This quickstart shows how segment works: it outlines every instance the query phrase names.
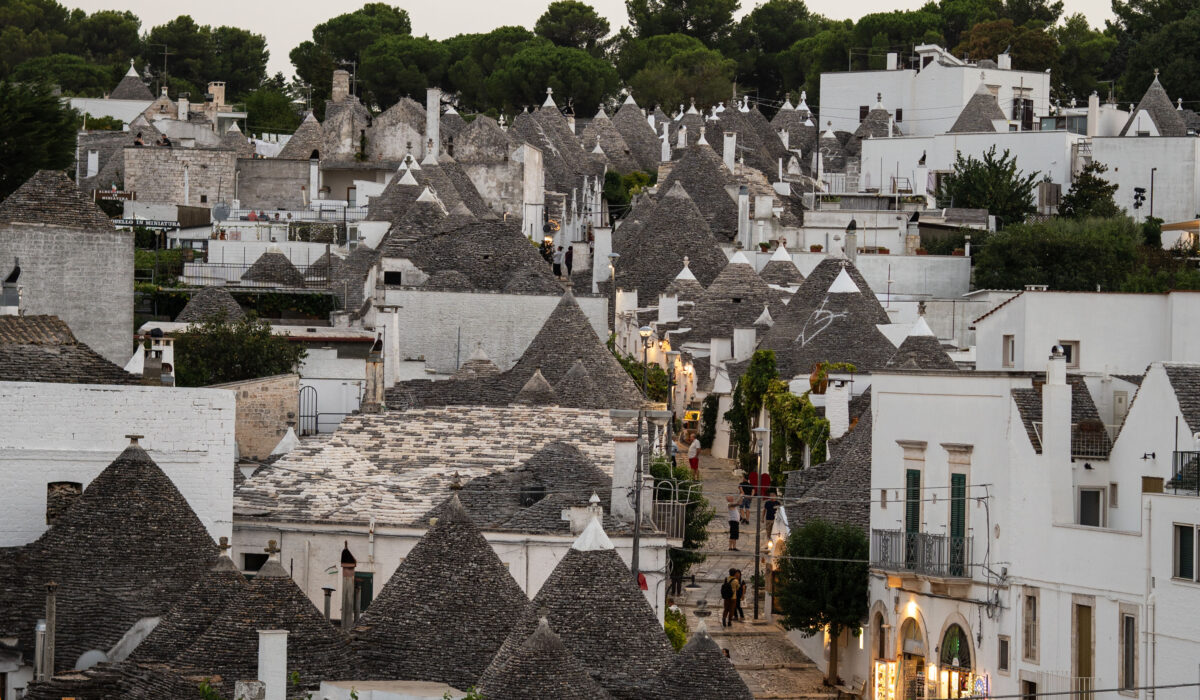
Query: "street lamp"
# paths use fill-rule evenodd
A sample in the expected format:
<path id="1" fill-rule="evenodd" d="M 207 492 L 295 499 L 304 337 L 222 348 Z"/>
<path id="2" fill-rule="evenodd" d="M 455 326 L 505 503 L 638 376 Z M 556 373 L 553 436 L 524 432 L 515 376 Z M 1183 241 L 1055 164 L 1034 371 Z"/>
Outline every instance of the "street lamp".
<path id="1" fill-rule="evenodd" d="M 643 440 L 642 428 L 643 420 L 647 418 L 655 421 L 670 420 L 671 414 L 667 411 L 648 410 L 644 405 L 636 410 L 630 409 L 610 409 L 609 414 L 614 421 L 625 421 L 636 418 L 638 425 L 637 449 L 634 491 L 634 524 L 631 568 L 637 583 L 640 566 L 640 548 L 643 477 L 643 458 L 649 451 Z"/>
<path id="2" fill-rule="evenodd" d="M 761 555 L 761 523 L 763 488 L 762 486 L 764 445 L 770 432 L 768 428 L 758 427 L 753 429 L 756 439 L 756 451 L 758 455 L 757 466 L 757 477 L 754 488 L 756 512 L 755 516 L 754 593 L 753 619 L 757 621 L 759 613 L 759 597 L 761 586 L 761 575 L 760 571 Z"/>
<path id="3" fill-rule="evenodd" d="M 642 387 L 643 395 L 648 399 L 647 387 L 648 363 L 648 357 L 649 339 L 653 331 L 648 325 L 639 328 L 639 336 L 641 337 L 643 349 L 643 357 L 642 368 L 643 372 Z"/>

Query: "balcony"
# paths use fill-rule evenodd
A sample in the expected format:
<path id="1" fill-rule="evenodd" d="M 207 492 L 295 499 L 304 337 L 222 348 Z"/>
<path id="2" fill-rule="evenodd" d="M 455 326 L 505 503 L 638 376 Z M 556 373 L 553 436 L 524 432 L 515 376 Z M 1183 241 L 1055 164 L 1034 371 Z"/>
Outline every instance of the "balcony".
<path id="1" fill-rule="evenodd" d="M 908 533 L 901 530 L 877 530 L 872 530 L 872 566 L 883 570 L 939 578 L 969 578 L 971 574 L 971 538 L 967 536 L 954 537 L 945 535 L 928 533 Z"/>
<path id="2" fill-rule="evenodd" d="M 1174 451 L 1172 465 L 1172 477 L 1164 486 L 1164 491 L 1178 495 L 1185 495 L 1200 496 L 1200 452 L 1194 451 Z"/>
<path id="3" fill-rule="evenodd" d="M 1107 459 L 1112 449 L 1112 443 L 1120 429 L 1120 425 L 1106 425 L 1098 421 L 1084 421 L 1071 424 L 1071 457 L 1087 459 Z M 1037 440 L 1038 447 L 1044 443 L 1043 423 L 1039 421 L 1034 421 L 1033 426 Z"/>

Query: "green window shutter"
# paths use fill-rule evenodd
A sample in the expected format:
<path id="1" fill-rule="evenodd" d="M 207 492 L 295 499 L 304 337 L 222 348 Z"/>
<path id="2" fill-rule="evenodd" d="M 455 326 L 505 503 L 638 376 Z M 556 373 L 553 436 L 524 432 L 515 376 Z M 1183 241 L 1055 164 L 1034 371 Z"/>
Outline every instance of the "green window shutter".
<path id="1" fill-rule="evenodd" d="M 966 474 L 955 473 L 951 475 L 951 487 L 950 536 L 962 538 L 965 534 L 966 488 Z"/>
<path id="2" fill-rule="evenodd" d="M 1180 526 L 1176 525 L 1176 574 L 1177 578 L 1191 579 L 1195 578 L 1194 562 L 1195 546 L 1194 536 L 1195 532 L 1191 526 Z"/>
<path id="3" fill-rule="evenodd" d="M 921 478 L 921 470 L 909 469 L 906 473 L 906 497 L 905 528 L 906 532 L 911 533 L 919 532 L 920 528 Z"/>

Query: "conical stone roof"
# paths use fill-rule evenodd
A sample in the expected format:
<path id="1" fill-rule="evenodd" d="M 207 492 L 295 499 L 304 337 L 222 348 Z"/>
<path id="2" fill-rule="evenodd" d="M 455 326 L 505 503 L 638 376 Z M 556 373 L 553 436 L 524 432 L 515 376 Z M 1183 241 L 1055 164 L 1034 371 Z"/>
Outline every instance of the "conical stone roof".
<path id="1" fill-rule="evenodd" d="M 557 405 L 558 401 L 553 389 L 538 368 L 517 394 L 514 400 L 515 404 L 538 405 Z"/>
<path id="2" fill-rule="evenodd" d="M 439 159 L 439 165 L 454 187 L 465 208 L 472 216 L 480 218 L 496 218 L 494 213 L 480 194 L 473 182 L 456 160 L 447 154 L 442 154 Z"/>
<path id="3" fill-rule="evenodd" d="M 253 157 L 256 152 L 255 146 L 249 142 L 245 135 L 240 129 L 235 121 L 221 138 L 222 147 L 235 151 L 239 157 Z"/>
<path id="4" fill-rule="evenodd" d="M 549 625 L 557 631 L 565 648 L 582 663 L 588 674 L 616 698 L 635 700 L 643 697 L 642 686 L 670 663 L 674 653 L 657 617 L 635 582 L 633 574 L 620 558 L 597 521 L 593 520 L 558 564 L 532 601 L 532 609 L 548 620 Z M 485 688 L 498 677 L 503 678 L 506 664 L 515 657 L 522 644 L 536 629 L 531 620 L 515 627 L 480 680 L 480 685 Z"/>
<path id="5" fill-rule="evenodd" d="M 232 696 L 234 682 L 239 679 L 257 678 L 259 630 L 285 630 L 289 632 L 287 643 L 287 671 L 300 675 L 297 690 L 313 689 L 324 679 L 351 678 L 360 665 L 345 635 L 330 624 L 293 581 L 273 554 L 249 583 L 213 621 L 209 628 L 175 659 L 172 666 L 188 674 L 212 674 L 222 679 L 218 686 L 223 695 Z"/>
<path id="6" fill-rule="evenodd" d="M 631 148 L 609 118 L 602 108 L 592 121 L 585 126 L 580 139 L 582 146 L 590 151 L 598 142 L 608 162 L 614 171 L 624 174 L 636 171 L 641 169 Z"/>
<path id="7" fill-rule="evenodd" d="M 40 170 L 0 203 L 0 225 L 25 223 L 39 224 L 99 232 L 112 232 L 114 228 L 110 220 L 96 204 L 83 194 L 75 184 L 62 171 Z"/>
<path id="8" fill-rule="evenodd" d="M 269 250 L 261 255 L 242 276 L 241 280 L 272 284 L 283 287 L 289 287 L 300 288 L 304 287 L 304 277 L 283 252 Z"/>
<path id="9" fill-rule="evenodd" d="M 136 648 L 130 658 L 134 662 L 168 664 L 204 633 L 216 618 L 247 586 L 246 578 L 227 555 L 221 554 L 214 566 L 199 579 L 170 609 L 155 628 Z"/>
<path id="10" fill-rule="evenodd" d="M 175 322 L 182 323 L 201 323 L 211 318 L 223 316 L 226 321 L 235 322 L 244 317 L 244 312 L 231 294 L 223 288 L 212 286 L 203 288 L 192 294 L 186 305 L 176 317 Z"/>
<path id="11" fill-rule="evenodd" d="M 784 247 L 779 246 L 768 262 L 758 273 L 760 278 L 768 284 L 780 286 L 797 286 L 803 283 L 805 279 L 803 275 L 794 263 Z"/>
<path id="12" fill-rule="evenodd" d="M 995 132 L 996 128 L 993 122 L 997 120 L 1007 120 L 998 104 L 995 96 L 991 94 L 986 85 L 981 84 L 977 90 L 965 106 L 948 133 Z"/>
<path id="13" fill-rule="evenodd" d="M 16 636 L 22 648 L 34 649 L 34 622 L 44 614 L 45 582 L 58 583 L 56 670 L 69 670 L 86 650 L 110 650 L 140 618 L 164 614 L 209 568 L 218 550 L 201 521 L 176 486 L 138 444 L 127 447 L 53 523 L 39 539 L 19 550 L 19 576 L 24 582 L 7 591 L 6 605 L 0 607 L 0 634 Z"/>
<path id="14" fill-rule="evenodd" d="M 661 700 L 753 700 L 754 696 L 729 660 L 709 634 L 705 625 L 701 622 L 694 634 L 650 685 L 653 689 L 652 696 Z"/>
<path id="15" fill-rule="evenodd" d="M 891 358 L 887 361 L 886 366 L 900 369 L 953 370 L 958 369 L 957 365 L 949 356 L 923 318 L 919 317 L 912 329 Z"/>
<path id="16" fill-rule="evenodd" d="M 875 326 L 891 322 L 856 268 L 844 259 L 827 257 L 812 272 L 775 319 L 775 324 L 763 337 L 758 349 L 775 350 L 780 376 L 787 377 L 809 374 L 819 362 L 852 362 L 860 372 L 883 367 L 895 351 L 895 347 Z"/>
<path id="17" fill-rule="evenodd" d="M 636 103 L 629 97 L 612 118 L 612 124 L 628 145 L 641 169 L 651 173 L 656 172 L 661 158 L 661 145 L 657 135 Z"/>
<path id="18" fill-rule="evenodd" d="M 777 305 L 775 293 L 755 272 L 745 255 L 739 251 L 733 257 L 696 303 L 694 309 L 682 318 L 679 326 L 690 329 L 682 336 L 685 341 L 708 343 L 711 338 L 732 338 L 735 328 L 751 328 L 762 312 L 764 305 Z"/>
<path id="19" fill-rule="evenodd" d="M 581 359 L 577 359 L 570 369 L 558 382 L 554 388 L 554 392 L 558 399 L 558 404 L 564 407 L 597 409 L 605 408 L 598 399 L 600 393 L 597 388 Z"/>
<path id="20" fill-rule="evenodd" d="M 424 190 L 407 168 L 402 168 L 385 187 L 379 195 L 369 198 L 367 219 L 374 221 L 384 221 L 395 223 L 403 216 Z"/>
<path id="21" fill-rule="evenodd" d="M 696 303 L 704 294 L 704 288 L 690 271 L 690 259 L 685 259 L 684 266 L 664 290 L 663 294 L 676 296 L 679 303 Z"/>
<path id="22" fill-rule="evenodd" d="M 137 100 L 154 101 L 154 96 L 137 73 L 131 60 L 129 69 L 112 92 L 108 95 L 108 99 L 121 100 Z"/>
<path id="23" fill-rule="evenodd" d="M 599 337 L 573 295 L 569 291 L 561 299 L 538 333 L 514 366 L 506 375 L 513 386 L 522 386 L 538 371 L 550 385 L 560 382 L 577 363 L 582 363 L 598 390 L 594 396 L 595 404 L 608 408 L 633 408 L 642 405 L 642 396 L 630 377 Z"/>
<path id="24" fill-rule="evenodd" d="M 312 112 L 309 112 L 301 124 L 281 150 L 276 157 L 283 159 L 300 159 L 309 160 L 314 152 L 320 157 L 326 155 L 322 152 L 324 132 L 321 125 Z"/>
<path id="25" fill-rule="evenodd" d="M 621 256 L 618 262 L 616 284 L 627 290 L 637 289 L 640 299 L 655 300 L 673 277 L 682 269 L 685 256 L 690 260 L 690 269 L 702 286 L 710 284 L 729 261 L 712 235 L 705 219 L 681 183 L 676 182 L 661 199 L 640 230 L 619 238 L 617 251 Z"/>
<path id="26" fill-rule="evenodd" d="M 670 193 L 676 183 L 681 183 L 705 219 L 713 236 L 721 240 L 735 240 L 737 232 L 737 204 L 726 188 L 737 185 L 733 175 L 726 167 L 721 158 L 712 148 L 690 148 L 673 167 L 659 188 L 660 192 Z"/>
<path id="27" fill-rule="evenodd" d="M 354 645 L 373 678 L 439 682 L 465 689 L 475 684 L 514 626 L 526 621 L 529 611 L 528 600 L 505 566 L 468 516 L 457 496 L 452 496 L 431 527 L 402 562 L 352 630 Z"/>
<path id="28" fill-rule="evenodd" d="M 560 638 L 552 632 L 546 619 L 542 617 L 533 633 L 521 643 L 504 665 L 490 679 L 483 691 L 489 700 L 528 700 L 532 698 L 543 700 L 608 700 L 612 697 L 590 677 L 582 664 L 564 646 Z"/>
<path id="29" fill-rule="evenodd" d="M 1126 136 L 1134 124 L 1140 112 L 1144 111 L 1148 113 L 1153 121 L 1159 136 L 1169 136 L 1178 137 L 1187 135 L 1187 124 L 1182 115 L 1171 102 L 1169 97 L 1159 80 L 1156 72 L 1155 77 L 1120 133 L 1121 136 Z"/>

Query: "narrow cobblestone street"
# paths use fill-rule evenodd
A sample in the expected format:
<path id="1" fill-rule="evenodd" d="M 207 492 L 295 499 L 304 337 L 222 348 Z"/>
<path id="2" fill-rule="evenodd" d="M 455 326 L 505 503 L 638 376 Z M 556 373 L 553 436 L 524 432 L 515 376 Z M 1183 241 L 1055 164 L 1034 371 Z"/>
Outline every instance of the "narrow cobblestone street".
<path id="1" fill-rule="evenodd" d="M 736 492 L 738 481 L 733 475 L 734 462 L 702 454 L 701 473 L 705 495 L 716 512 L 708 527 L 709 537 L 705 547 L 708 559 L 692 568 L 698 590 L 685 589 L 675 602 L 688 616 L 689 630 L 694 630 L 702 620 L 715 641 L 730 652 L 731 660 L 756 698 L 776 700 L 835 698 L 837 693 L 823 685 L 823 675 L 815 665 L 789 641 L 781 625 L 767 619 L 766 611 L 760 604 L 760 620 L 753 621 L 753 599 L 748 599 L 742 606 L 747 618 L 726 629 L 721 626 L 721 585 L 730 568 L 742 569 L 746 580 L 751 582 L 753 574 L 754 517 L 749 526 L 743 524 L 737 552 L 728 551 L 728 523 L 725 497 Z M 711 614 L 705 616 L 696 616 L 700 601 L 705 601 L 704 610 Z"/>

